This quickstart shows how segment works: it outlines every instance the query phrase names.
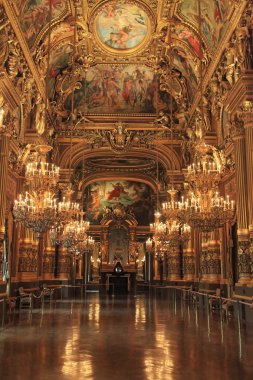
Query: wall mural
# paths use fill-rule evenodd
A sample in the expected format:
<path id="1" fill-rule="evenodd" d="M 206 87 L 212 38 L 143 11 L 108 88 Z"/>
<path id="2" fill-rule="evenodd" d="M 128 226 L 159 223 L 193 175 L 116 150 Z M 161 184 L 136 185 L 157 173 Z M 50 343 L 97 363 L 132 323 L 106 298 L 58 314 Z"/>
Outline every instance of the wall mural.
<path id="1" fill-rule="evenodd" d="M 156 93 L 158 85 L 158 78 L 151 69 L 145 66 L 129 65 L 98 65 L 88 70 L 86 78 L 86 94 L 85 91 L 85 82 L 83 81 L 81 89 L 75 92 L 75 108 L 81 112 L 85 107 L 85 103 L 87 103 L 88 109 L 88 113 L 92 114 L 133 113 L 156 113 L 156 107 L 158 111 L 168 109 L 169 101 L 169 95 L 164 91 L 159 91 L 157 98 Z M 70 97 L 65 107 L 70 108 Z"/>
<path id="2" fill-rule="evenodd" d="M 153 192 L 151 188 L 145 184 L 139 182 L 129 181 L 103 181 L 99 182 L 96 182 L 88 186 L 85 190 L 85 201 L 84 206 L 86 213 L 86 215 L 92 224 L 99 224 L 102 218 L 106 208 L 110 208 L 119 203 L 122 204 L 134 213 L 139 225 L 149 225 L 149 223 L 153 222 L 154 208 Z"/>
<path id="3" fill-rule="evenodd" d="M 138 47 L 144 40 L 148 31 L 149 19 L 145 11 L 138 5 L 126 2 L 109 2 L 101 7 L 95 21 L 95 28 L 100 41 L 106 46 L 118 50 L 126 50 Z"/>
<path id="4" fill-rule="evenodd" d="M 20 13 L 19 17 L 22 30 L 27 41 L 30 48 L 33 45 L 38 35 L 49 21 L 50 16 L 49 13 L 49 5 L 51 0 L 16 0 L 17 7 L 20 9 Z M 57 18 L 66 13 L 67 9 L 68 1 L 66 0 L 52 0 L 52 19 Z"/>
<path id="5" fill-rule="evenodd" d="M 206 39 L 209 45 L 213 48 L 221 39 L 228 24 L 228 19 L 233 8 L 229 0 L 201 0 L 201 16 L 202 32 Z M 189 21 L 197 27 L 199 26 L 199 21 L 198 0 L 184 0 L 181 4 L 180 9 L 180 13 Z"/>

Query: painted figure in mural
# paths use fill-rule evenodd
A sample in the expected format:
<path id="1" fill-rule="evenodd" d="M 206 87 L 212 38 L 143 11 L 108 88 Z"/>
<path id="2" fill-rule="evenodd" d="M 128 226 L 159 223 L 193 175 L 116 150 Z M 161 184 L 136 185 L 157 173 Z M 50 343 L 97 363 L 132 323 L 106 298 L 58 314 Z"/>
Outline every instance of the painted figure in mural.
<path id="1" fill-rule="evenodd" d="M 102 218 L 117 209 L 120 203 L 122 206 L 125 213 L 126 210 L 137 219 L 139 225 L 148 225 L 153 222 L 154 208 L 154 203 L 152 195 L 152 190 L 146 184 L 132 181 L 103 181 L 94 183 L 88 187 L 85 199 L 87 214 L 92 224 L 99 224 Z"/>
<path id="2" fill-rule="evenodd" d="M 125 191 L 124 187 L 121 183 L 117 182 L 116 184 L 112 184 L 113 186 L 113 190 L 108 193 L 108 195 L 107 200 L 110 201 L 119 199 L 122 195 L 123 194 L 128 195 L 128 193 L 129 192 Z"/>
<path id="3" fill-rule="evenodd" d="M 178 37 L 183 40 L 187 42 L 190 47 L 192 47 L 198 58 L 201 58 L 201 51 L 199 42 L 198 38 L 195 37 L 192 32 L 186 29 L 182 29 L 184 30 L 179 31 Z"/>
<path id="4" fill-rule="evenodd" d="M 125 66 L 103 65 L 103 66 L 90 69 L 87 75 L 87 81 L 86 79 L 88 105 L 89 109 L 96 113 L 101 112 L 105 113 L 120 112 L 124 111 L 129 112 L 138 112 L 153 113 L 157 107 L 161 110 L 166 109 L 168 102 L 162 96 L 162 91 L 159 92 L 158 101 L 157 105 L 155 93 L 158 90 L 156 78 L 151 70 L 143 66 L 137 66 L 133 65 Z M 78 97 L 77 92 L 75 96 L 77 104 L 77 108 L 81 109 L 83 105 L 82 102 L 83 96 Z M 83 88 L 80 91 L 81 96 L 84 92 Z"/>
<path id="5" fill-rule="evenodd" d="M 31 0 L 27 2 L 27 3 L 23 11 L 22 18 L 21 17 L 22 23 L 22 29 L 26 38 L 30 42 L 28 43 L 33 43 L 37 35 L 41 31 L 48 21 L 50 16 L 49 13 L 49 6 L 51 1 L 53 17 L 57 17 L 62 11 L 66 3 L 62 0 Z"/>
<path id="6" fill-rule="evenodd" d="M 228 21 L 229 14 L 232 8 L 230 2 L 226 0 L 201 0 L 201 12 L 200 10 L 201 17 L 199 17 L 198 0 L 185 0 L 181 6 L 181 11 L 183 15 L 197 26 L 198 26 L 201 21 L 202 31 L 208 42 L 212 46 L 219 42 L 223 34 Z"/>

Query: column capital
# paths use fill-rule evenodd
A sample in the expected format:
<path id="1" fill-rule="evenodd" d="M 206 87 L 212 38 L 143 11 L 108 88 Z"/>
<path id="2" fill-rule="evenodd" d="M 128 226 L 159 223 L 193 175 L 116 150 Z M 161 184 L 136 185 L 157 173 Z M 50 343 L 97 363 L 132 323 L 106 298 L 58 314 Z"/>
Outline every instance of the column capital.
<path id="1" fill-rule="evenodd" d="M 245 101 L 240 108 L 240 117 L 244 124 L 244 128 L 251 127 L 253 127 L 253 101 Z"/>
<path id="2" fill-rule="evenodd" d="M 237 112 L 232 116 L 230 132 L 231 136 L 234 141 L 245 137 L 244 120 L 243 121 L 242 113 Z"/>

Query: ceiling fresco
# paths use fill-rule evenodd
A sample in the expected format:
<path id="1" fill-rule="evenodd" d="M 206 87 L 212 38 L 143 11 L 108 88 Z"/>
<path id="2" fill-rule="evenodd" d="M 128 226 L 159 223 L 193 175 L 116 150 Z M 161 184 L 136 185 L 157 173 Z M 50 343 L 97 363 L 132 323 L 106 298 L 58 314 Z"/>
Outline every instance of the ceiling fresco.
<path id="1" fill-rule="evenodd" d="M 228 25 L 228 20 L 232 10 L 231 1 L 227 0 L 200 0 L 201 12 L 200 11 L 201 18 L 201 24 L 202 34 L 205 38 L 210 48 L 214 48 L 221 39 Z M 183 0 L 179 7 L 179 14 L 187 21 L 194 25 L 194 26 L 199 31 L 199 19 L 198 0 Z"/>
<path id="2" fill-rule="evenodd" d="M 51 1 L 52 9 L 52 18 L 49 78 L 49 97 L 61 111 L 67 121 L 70 108 L 73 88 L 76 111 L 82 114 L 97 115 L 130 115 L 134 117 L 140 115 L 153 115 L 162 111 L 169 112 L 170 92 L 168 69 L 157 75 L 156 59 L 166 59 L 170 62 L 177 80 L 173 82 L 173 110 L 190 108 L 194 101 L 198 86 L 200 59 L 204 58 L 203 73 L 208 72 L 208 66 L 226 31 L 235 8 L 233 0 L 201 0 L 201 18 L 199 17 L 198 0 L 184 0 L 175 2 L 147 0 L 98 1 L 94 0 L 85 0 L 74 2 L 63 0 L 14 0 L 16 13 L 25 38 L 36 63 L 44 61 L 44 65 L 40 73 L 45 75 L 46 65 L 41 54 L 47 55 L 48 31 L 50 16 L 49 6 Z M 74 21 L 75 17 L 74 4 L 77 4 L 76 23 L 76 41 L 74 41 Z M 79 79 L 71 77 L 71 71 L 78 71 Z M 172 51 L 168 42 L 170 29 L 171 33 Z M 74 60 L 73 45 L 75 45 L 75 54 L 80 59 Z M 160 81 L 160 91 L 156 91 L 158 86 L 157 77 Z M 199 24 L 203 28 L 199 37 Z M 70 68 L 75 60 L 77 66 Z M 168 59 L 171 50 L 172 61 Z M 88 65 L 84 62 L 88 56 Z"/>
<path id="3" fill-rule="evenodd" d="M 120 2 L 109 2 L 100 7 L 95 19 L 95 30 L 98 37 L 104 47 L 116 50 L 122 50 L 125 52 L 139 47 L 146 40 L 150 27 L 150 20 L 144 9 L 135 3 L 127 2 Z"/>
<path id="4" fill-rule="evenodd" d="M 32 47 L 35 41 L 40 33 L 45 27 L 48 23 L 50 19 L 50 13 L 49 8 L 50 0 L 16 0 L 17 7 L 19 11 L 19 18 L 21 27 L 29 47 Z M 52 20 L 53 22 L 58 19 L 60 19 L 68 13 L 69 7 L 68 1 L 64 0 L 52 0 Z"/>
<path id="5" fill-rule="evenodd" d="M 89 69 L 86 76 L 86 80 L 82 79 L 82 85 L 80 89 L 75 91 L 74 97 L 75 99 L 75 108 L 81 112 L 87 105 L 87 112 L 93 114 L 120 114 L 118 113 L 135 114 L 144 113 L 148 114 L 163 110 L 168 110 L 169 96 L 167 92 L 163 91 L 158 91 L 158 96 L 156 96 L 158 87 L 158 79 L 153 70 L 145 66 L 133 65 L 99 65 Z M 69 103 L 65 108 L 70 108 L 70 98 L 66 99 Z"/>

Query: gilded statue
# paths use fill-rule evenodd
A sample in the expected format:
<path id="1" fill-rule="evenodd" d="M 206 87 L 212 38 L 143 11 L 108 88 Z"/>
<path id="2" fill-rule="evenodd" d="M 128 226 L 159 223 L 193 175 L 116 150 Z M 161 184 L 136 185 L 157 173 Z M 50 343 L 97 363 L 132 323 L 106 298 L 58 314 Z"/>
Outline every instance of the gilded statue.
<path id="1" fill-rule="evenodd" d="M 170 126 L 170 119 L 168 114 L 163 111 L 161 111 L 160 110 L 159 115 L 157 119 L 155 119 L 154 124 L 160 127 L 165 128 L 169 128 Z"/>
<path id="2" fill-rule="evenodd" d="M 132 133 L 127 131 L 124 125 L 120 122 L 119 122 L 114 130 L 108 132 L 108 141 L 112 149 L 116 152 L 125 151 L 129 148 L 132 138 Z"/>
<path id="3" fill-rule="evenodd" d="M 44 103 L 40 96 L 39 95 L 36 102 L 36 106 L 35 113 L 36 111 L 35 120 L 35 128 L 38 134 L 41 135 L 45 132 L 46 116 L 45 104 Z"/>
<path id="4" fill-rule="evenodd" d="M 232 41 L 227 49 L 226 48 L 225 55 L 226 60 L 225 71 L 225 76 L 227 80 L 230 84 L 231 86 L 235 83 L 238 78 L 237 75 L 236 66 L 238 62 L 237 51 L 237 47 L 234 42 L 233 44 Z"/>

